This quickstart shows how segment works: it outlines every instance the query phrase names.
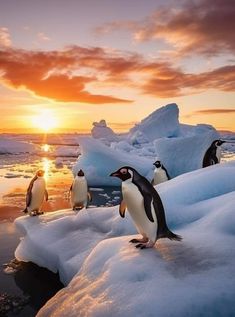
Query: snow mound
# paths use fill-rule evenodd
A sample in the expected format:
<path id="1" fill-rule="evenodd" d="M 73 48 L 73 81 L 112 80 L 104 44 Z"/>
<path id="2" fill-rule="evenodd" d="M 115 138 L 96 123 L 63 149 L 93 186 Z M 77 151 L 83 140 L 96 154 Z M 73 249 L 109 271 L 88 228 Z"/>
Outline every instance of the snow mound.
<path id="1" fill-rule="evenodd" d="M 175 137 L 179 135 L 180 131 L 180 127 L 178 119 L 179 111 L 178 106 L 174 103 L 162 107 L 158 109 L 152 113 L 138 124 L 130 130 L 129 135 L 130 133 L 130 138 L 135 138 L 136 132 L 141 132 L 143 135 L 143 139 L 146 140 L 146 137 L 150 142 L 157 138 L 166 137 Z"/>
<path id="2" fill-rule="evenodd" d="M 135 230 L 127 212 L 127 218 L 121 219 L 118 214 L 118 207 L 100 208 L 91 208 L 76 214 L 69 210 L 48 213 L 37 218 L 25 216 L 15 220 L 16 225 L 25 235 L 14 254 L 19 260 L 32 261 L 53 271 L 59 271 L 61 281 L 70 285 L 57 293 L 38 313 L 37 317 L 55 316 L 59 317 L 96 316 L 104 317 L 139 316 L 172 316 L 176 317 L 197 316 L 233 316 L 235 312 L 234 302 L 235 290 L 235 251 L 234 247 L 235 237 L 235 178 L 230 176 L 235 174 L 235 162 L 219 164 L 181 175 L 169 181 L 156 186 L 163 201 L 169 226 L 174 232 L 183 236 L 183 242 L 174 242 L 164 239 L 158 241 L 154 249 L 140 250 L 128 242 Z"/>
<path id="3" fill-rule="evenodd" d="M 25 142 L 17 141 L 7 138 L 3 137 L 0 137 L 0 154 L 13 154 L 28 153 L 32 153 L 36 152 L 37 148 L 35 145 Z"/>
<path id="4" fill-rule="evenodd" d="M 79 143 L 82 149 L 82 155 L 78 159 L 77 163 L 74 165 L 73 170 L 75 176 L 79 169 L 83 170 L 87 179 L 89 186 L 113 186 L 120 184 L 119 180 L 109 177 L 110 173 L 125 165 L 130 165 L 140 171 L 143 175 L 148 177 L 152 170 L 152 160 L 134 155 L 119 151 L 120 150 L 111 149 L 100 141 L 92 138 L 86 137 L 82 137 L 79 139 Z"/>
<path id="5" fill-rule="evenodd" d="M 91 131 L 92 137 L 98 139 L 104 139 L 109 141 L 113 141 L 118 139 L 118 137 L 111 128 L 108 127 L 105 120 L 101 119 L 100 122 L 93 122 L 93 127 Z"/>

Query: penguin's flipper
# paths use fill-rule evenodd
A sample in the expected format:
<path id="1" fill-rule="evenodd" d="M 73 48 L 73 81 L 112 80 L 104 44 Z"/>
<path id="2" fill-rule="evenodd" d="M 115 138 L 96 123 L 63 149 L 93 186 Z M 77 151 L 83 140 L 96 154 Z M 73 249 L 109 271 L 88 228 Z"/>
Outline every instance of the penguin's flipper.
<path id="1" fill-rule="evenodd" d="M 30 191 L 28 191 L 26 197 L 26 208 L 29 206 L 32 198 L 32 192 Z"/>
<path id="2" fill-rule="evenodd" d="M 154 185 L 154 179 L 152 179 L 151 184 L 153 187 Z"/>
<path id="3" fill-rule="evenodd" d="M 88 191 L 87 195 L 88 197 L 89 202 L 92 202 L 92 196 L 90 192 Z"/>
<path id="4" fill-rule="evenodd" d="M 144 207 L 146 214 L 148 218 L 151 222 L 155 222 L 154 221 L 152 214 L 152 210 L 151 206 L 152 200 L 152 196 L 148 193 L 145 192 L 143 196 L 144 202 Z"/>
<path id="5" fill-rule="evenodd" d="M 122 200 L 119 207 L 119 213 L 122 218 L 126 217 L 125 216 L 125 213 L 127 206 L 125 202 L 123 201 L 125 200 Z"/>
<path id="6" fill-rule="evenodd" d="M 45 190 L 45 200 L 48 201 L 48 192 L 49 191 Z"/>

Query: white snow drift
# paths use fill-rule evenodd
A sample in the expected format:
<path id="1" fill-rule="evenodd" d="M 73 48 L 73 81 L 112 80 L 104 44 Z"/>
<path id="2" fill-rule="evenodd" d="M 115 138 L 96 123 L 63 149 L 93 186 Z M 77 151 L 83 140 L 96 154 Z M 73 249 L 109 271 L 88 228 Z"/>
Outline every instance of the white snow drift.
<path id="1" fill-rule="evenodd" d="M 91 208 L 76 214 L 69 210 L 60 211 L 33 218 L 26 216 L 16 219 L 15 223 L 25 236 L 14 253 L 19 260 L 32 261 L 55 272 L 59 272 L 61 280 L 68 286 L 55 295 L 38 313 L 39 317 L 55 316 L 60 317 L 95 316 L 106 317 L 141 316 L 172 316 L 176 317 L 197 316 L 233 316 L 235 312 L 234 300 L 235 292 L 235 214 L 234 209 L 235 197 L 235 166 L 234 162 L 220 164 L 181 175 L 156 187 L 163 201 L 169 226 L 173 231 L 183 236 L 183 242 L 174 242 L 163 239 L 158 241 L 154 249 L 140 250 L 128 242 L 136 231 L 127 213 L 127 218 L 121 219 L 118 213 L 118 206 L 106 208 Z"/>

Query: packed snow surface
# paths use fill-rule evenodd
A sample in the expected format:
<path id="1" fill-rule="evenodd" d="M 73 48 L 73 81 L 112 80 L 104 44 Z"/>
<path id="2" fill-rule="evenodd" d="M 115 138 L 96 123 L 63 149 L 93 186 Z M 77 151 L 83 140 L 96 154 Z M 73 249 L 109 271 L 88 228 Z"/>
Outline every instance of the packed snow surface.
<path id="1" fill-rule="evenodd" d="M 138 316 L 142 317 L 159 316 L 189 317 L 194 316 L 235 316 L 234 300 L 235 294 L 235 209 L 235 173 L 235 160 L 180 175 L 169 181 L 156 186 L 164 205 L 168 224 L 171 230 L 183 237 L 183 242 L 175 242 L 164 239 L 159 240 L 153 249 L 139 250 L 128 242 L 136 232 L 128 213 L 125 219 L 120 218 L 117 206 L 105 208 L 89 208 L 76 214 L 69 209 L 46 214 L 39 217 L 24 216 L 15 220 L 15 224 L 24 236 L 15 252 L 17 259 L 25 261 L 32 261 L 55 272 L 58 271 L 62 282 L 67 286 L 54 296 L 38 313 L 38 317 L 63 317 L 92 316 L 109 317 Z"/>

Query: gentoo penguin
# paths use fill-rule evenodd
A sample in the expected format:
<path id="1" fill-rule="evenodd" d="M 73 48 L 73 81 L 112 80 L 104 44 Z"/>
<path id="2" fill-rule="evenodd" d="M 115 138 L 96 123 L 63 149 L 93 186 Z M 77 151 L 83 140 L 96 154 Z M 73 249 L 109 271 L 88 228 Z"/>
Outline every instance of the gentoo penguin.
<path id="1" fill-rule="evenodd" d="M 202 167 L 204 168 L 205 167 L 219 163 L 221 158 L 221 145 L 227 141 L 220 140 L 216 140 L 214 141 L 213 141 L 209 148 L 207 150 L 205 154 L 203 159 L 203 163 Z"/>
<path id="2" fill-rule="evenodd" d="M 73 210 L 79 210 L 85 207 L 86 209 L 87 207 L 88 201 L 91 201 L 91 196 L 89 192 L 88 193 L 88 188 L 87 181 L 85 177 L 84 172 L 80 169 L 77 174 L 70 188 L 71 195 L 70 200 Z"/>
<path id="3" fill-rule="evenodd" d="M 156 241 L 161 238 L 168 238 L 171 240 L 175 240 L 180 241 L 182 238 L 170 231 L 166 223 L 164 208 L 160 197 L 157 192 L 147 179 L 139 174 L 133 167 L 125 166 L 110 174 L 110 176 L 117 177 L 122 180 L 122 190 L 123 200 L 120 205 L 119 210 L 120 215 L 124 218 L 125 214 L 125 209 L 127 208 L 134 222 L 138 232 L 142 235 L 142 239 L 133 239 L 129 242 L 138 243 L 136 247 L 141 249 L 153 247 Z"/>
<path id="4" fill-rule="evenodd" d="M 166 169 L 163 164 L 162 165 L 160 160 L 158 160 L 152 164 L 156 167 L 154 171 L 154 175 L 151 184 L 154 186 L 161 183 L 166 181 L 170 179 L 169 175 Z"/>
<path id="5" fill-rule="evenodd" d="M 35 216 L 40 214 L 44 214 L 39 210 L 41 209 L 44 198 L 45 197 L 46 202 L 48 199 L 48 193 L 46 189 L 46 183 L 44 177 L 43 177 L 45 172 L 42 170 L 38 170 L 36 174 L 32 180 L 31 181 L 28 187 L 26 197 L 26 207 L 24 211 L 23 212 L 27 213 L 28 211 L 31 216 Z"/>

